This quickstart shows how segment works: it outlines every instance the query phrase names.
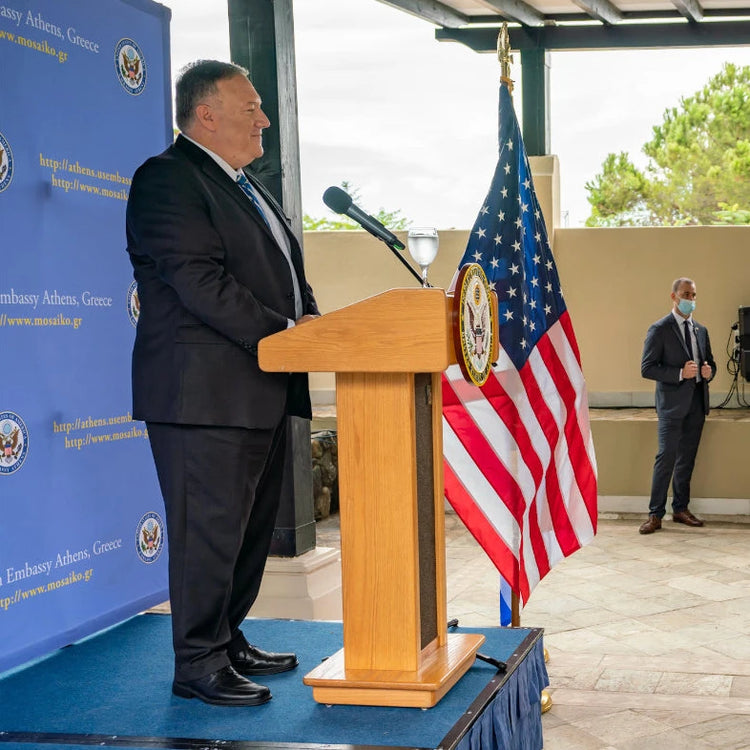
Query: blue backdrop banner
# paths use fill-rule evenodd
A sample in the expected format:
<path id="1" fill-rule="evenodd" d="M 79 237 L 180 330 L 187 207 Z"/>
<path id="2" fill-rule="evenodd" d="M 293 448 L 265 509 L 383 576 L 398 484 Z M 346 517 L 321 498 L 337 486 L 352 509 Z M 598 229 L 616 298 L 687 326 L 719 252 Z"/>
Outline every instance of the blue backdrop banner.
<path id="1" fill-rule="evenodd" d="M 138 300 L 125 247 L 125 209 L 132 173 L 145 158 L 164 149 L 172 139 L 168 9 L 149 0 L 0 0 L 0 361 L 2 365 L 0 409 L 0 671 L 59 647 L 167 598 L 167 569 L 162 504 L 143 423 L 133 421 L 130 412 L 130 356 L 138 313 Z"/>

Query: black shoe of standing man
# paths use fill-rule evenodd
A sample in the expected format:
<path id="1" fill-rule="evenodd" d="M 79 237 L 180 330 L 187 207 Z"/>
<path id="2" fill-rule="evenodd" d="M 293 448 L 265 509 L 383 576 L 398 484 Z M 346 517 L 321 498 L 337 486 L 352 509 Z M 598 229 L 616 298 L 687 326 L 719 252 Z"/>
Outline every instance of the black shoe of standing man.
<path id="1" fill-rule="evenodd" d="M 172 687 L 173 694 L 183 698 L 198 698 L 208 704 L 227 706 L 254 706 L 268 702 L 272 697 L 269 688 L 254 683 L 238 674 L 230 665 L 203 677 L 197 679 L 184 681 L 174 681 Z"/>
<path id="2" fill-rule="evenodd" d="M 236 653 L 230 653 L 229 657 L 233 667 L 239 674 L 248 676 L 276 674 L 294 669 L 298 664 L 297 656 L 293 653 L 276 653 L 266 652 L 251 645 L 247 645 Z"/>

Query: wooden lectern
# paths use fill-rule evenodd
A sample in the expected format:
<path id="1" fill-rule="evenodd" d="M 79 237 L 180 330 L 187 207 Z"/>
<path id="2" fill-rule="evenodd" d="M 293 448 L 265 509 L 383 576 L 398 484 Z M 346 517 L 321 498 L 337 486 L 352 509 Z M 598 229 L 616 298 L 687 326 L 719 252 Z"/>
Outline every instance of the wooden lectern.
<path id="1" fill-rule="evenodd" d="M 442 289 L 394 289 L 261 340 L 259 347 L 259 365 L 266 371 L 317 371 L 336 372 L 344 647 L 305 676 L 304 683 L 313 687 L 314 700 L 328 704 L 428 707 L 435 705 L 470 667 L 485 636 L 478 634 L 448 634 L 446 609 L 441 372 L 456 360 L 452 334 L 452 302 Z"/>

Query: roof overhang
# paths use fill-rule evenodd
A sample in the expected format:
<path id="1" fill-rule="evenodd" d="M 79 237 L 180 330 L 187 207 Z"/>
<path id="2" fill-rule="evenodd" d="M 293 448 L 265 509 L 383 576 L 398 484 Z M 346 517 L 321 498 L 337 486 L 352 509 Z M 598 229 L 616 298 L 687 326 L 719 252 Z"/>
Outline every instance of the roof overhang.
<path id="1" fill-rule="evenodd" d="M 506 20 L 509 24 L 511 48 L 515 49 L 576 50 L 601 49 L 731 46 L 750 45 L 750 0 L 379 0 L 384 3 L 414 15 L 437 26 L 436 39 L 462 42 L 476 51 L 489 52 L 496 50 L 498 27 Z"/>

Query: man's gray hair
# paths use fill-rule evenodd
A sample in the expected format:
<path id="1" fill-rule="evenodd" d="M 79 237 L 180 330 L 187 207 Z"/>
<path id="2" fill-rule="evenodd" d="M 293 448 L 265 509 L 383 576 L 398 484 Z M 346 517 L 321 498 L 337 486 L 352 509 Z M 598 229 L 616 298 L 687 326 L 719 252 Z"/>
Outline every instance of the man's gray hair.
<path id="1" fill-rule="evenodd" d="M 248 70 L 236 64 L 213 60 L 199 60 L 185 66 L 181 71 L 176 83 L 176 122 L 179 129 L 183 131 L 189 126 L 193 118 L 196 106 L 204 101 L 206 97 L 217 93 L 216 82 L 239 75 L 248 77 Z"/>

